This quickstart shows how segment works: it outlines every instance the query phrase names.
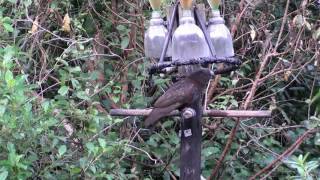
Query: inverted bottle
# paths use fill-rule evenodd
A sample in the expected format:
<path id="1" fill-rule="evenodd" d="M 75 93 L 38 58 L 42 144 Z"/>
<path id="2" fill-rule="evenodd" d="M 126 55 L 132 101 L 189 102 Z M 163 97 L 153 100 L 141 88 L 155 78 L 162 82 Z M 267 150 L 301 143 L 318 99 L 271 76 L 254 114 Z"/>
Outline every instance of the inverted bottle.
<path id="1" fill-rule="evenodd" d="M 161 55 L 165 40 L 166 37 L 168 32 L 166 27 L 164 26 L 164 22 L 161 16 L 160 9 L 161 4 L 161 0 L 149 0 L 150 3 L 153 10 L 151 19 L 149 27 L 145 33 L 144 38 L 144 48 L 146 57 L 159 59 Z M 171 57 L 171 43 L 169 43 L 169 46 L 165 57 Z"/>
<path id="2" fill-rule="evenodd" d="M 180 20 L 180 24 L 178 28 L 176 30 L 173 35 L 172 42 L 172 61 L 174 62 L 180 60 L 178 61 L 183 61 L 185 60 L 211 56 L 209 48 L 207 43 L 206 42 L 204 35 L 200 28 L 196 25 L 190 9 L 183 9 L 182 13 L 182 17 Z M 194 68 L 190 69 L 186 71 L 194 71 Z M 194 67 L 196 66 L 191 66 Z"/>
<path id="3" fill-rule="evenodd" d="M 217 56 L 220 57 L 230 57 L 234 56 L 234 51 L 232 38 L 229 29 L 226 27 L 224 19 L 220 16 L 220 11 L 216 9 L 212 11 L 213 16 L 209 21 L 208 32 L 213 45 Z"/>

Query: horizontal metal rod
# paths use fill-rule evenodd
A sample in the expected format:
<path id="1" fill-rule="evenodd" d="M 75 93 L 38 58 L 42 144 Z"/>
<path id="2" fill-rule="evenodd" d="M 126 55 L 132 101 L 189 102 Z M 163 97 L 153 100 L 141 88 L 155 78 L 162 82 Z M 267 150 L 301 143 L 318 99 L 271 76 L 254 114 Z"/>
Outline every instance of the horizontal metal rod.
<path id="1" fill-rule="evenodd" d="M 213 63 L 223 63 L 236 66 L 237 68 L 240 64 L 241 66 L 241 61 L 236 57 L 222 57 L 215 56 L 211 57 L 207 57 L 191 59 L 178 60 L 173 62 L 167 62 L 159 63 L 152 65 L 149 69 L 149 74 L 154 74 L 160 71 L 165 68 L 170 67 L 175 67 L 187 65 L 194 65 L 198 64 L 205 65 Z"/>
<path id="2" fill-rule="evenodd" d="M 254 117 L 271 117 L 271 111 L 262 111 L 264 110 L 259 111 L 255 111 L 237 110 L 205 110 L 203 114 L 203 116 L 208 117 L 247 117 L 245 118 Z M 148 116 L 152 110 L 153 109 L 111 109 L 110 114 L 110 115 L 115 116 Z M 174 111 L 167 115 L 169 116 L 179 116 L 182 114 L 177 110 Z"/>

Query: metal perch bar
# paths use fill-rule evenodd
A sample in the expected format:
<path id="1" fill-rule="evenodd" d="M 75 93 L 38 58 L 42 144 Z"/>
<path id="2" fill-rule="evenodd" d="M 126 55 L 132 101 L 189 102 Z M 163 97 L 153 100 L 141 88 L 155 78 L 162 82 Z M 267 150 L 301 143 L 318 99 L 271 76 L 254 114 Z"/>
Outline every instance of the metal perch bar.
<path id="1" fill-rule="evenodd" d="M 262 111 L 264 110 L 258 111 L 251 111 L 233 110 L 205 110 L 203 114 L 203 117 L 240 117 L 244 118 L 257 117 L 271 117 L 271 111 Z M 148 116 L 152 109 L 111 109 L 110 114 L 110 115 L 115 116 Z M 176 110 L 172 112 L 167 116 L 180 116 L 180 112 Z"/>

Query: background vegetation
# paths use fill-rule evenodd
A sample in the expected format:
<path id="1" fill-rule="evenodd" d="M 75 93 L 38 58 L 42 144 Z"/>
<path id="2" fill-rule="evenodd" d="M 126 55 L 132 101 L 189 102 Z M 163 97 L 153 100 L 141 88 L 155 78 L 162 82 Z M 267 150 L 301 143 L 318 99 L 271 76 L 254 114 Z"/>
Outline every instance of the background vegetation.
<path id="1" fill-rule="evenodd" d="M 145 88 L 148 82 L 146 71 L 150 63 L 143 55 L 143 36 L 151 11 L 147 1 L 135 0 L 0 0 L 0 179 L 93 179 L 97 178 L 110 179 L 179 179 L 179 140 L 176 121 L 165 121 L 152 133 L 141 128 L 141 117 L 120 118 L 112 117 L 108 114 L 110 108 L 141 108 L 150 107 L 151 103 L 169 83 L 169 79 L 157 78 L 155 82 L 159 87 L 154 96 L 146 97 Z M 320 41 L 319 0 L 277 0 L 273 1 L 261 0 L 244 1 L 224 0 L 221 10 L 234 38 L 236 54 L 244 60 L 240 70 L 227 76 L 219 77 L 212 81 L 208 94 L 209 108 L 220 109 L 269 109 L 274 111 L 271 119 L 247 119 L 241 120 L 209 118 L 203 120 L 202 175 L 209 178 L 220 157 L 232 130 L 239 121 L 239 127 L 226 156 L 215 177 L 223 179 L 246 179 L 272 163 L 273 166 L 263 171 L 262 177 L 281 179 L 320 179 L 320 146 L 320 134 L 318 130 L 320 123 L 320 100 L 319 51 Z M 275 163 L 276 158 L 283 159 Z M 166 4 L 173 3 L 167 0 Z"/>

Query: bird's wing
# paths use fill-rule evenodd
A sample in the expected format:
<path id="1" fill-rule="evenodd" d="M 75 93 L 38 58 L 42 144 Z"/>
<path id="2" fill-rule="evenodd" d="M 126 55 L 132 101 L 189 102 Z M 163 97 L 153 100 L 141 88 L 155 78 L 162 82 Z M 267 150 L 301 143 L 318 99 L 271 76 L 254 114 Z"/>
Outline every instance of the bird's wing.
<path id="1" fill-rule="evenodd" d="M 181 105 L 189 102 L 192 101 L 193 97 L 193 93 L 197 91 L 197 89 L 196 85 L 192 81 L 188 79 L 184 79 L 184 80 L 179 81 L 171 86 L 162 96 L 160 96 L 154 104 L 154 107 L 166 107 L 176 103 L 176 102 L 180 102 L 182 104 Z"/>
<path id="2" fill-rule="evenodd" d="M 171 112 L 176 109 L 182 105 L 178 102 L 169 106 L 161 108 L 154 108 L 149 115 L 145 120 L 144 123 L 145 127 L 149 127 L 154 125 L 162 118 L 170 114 L 170 112 Z"/>

